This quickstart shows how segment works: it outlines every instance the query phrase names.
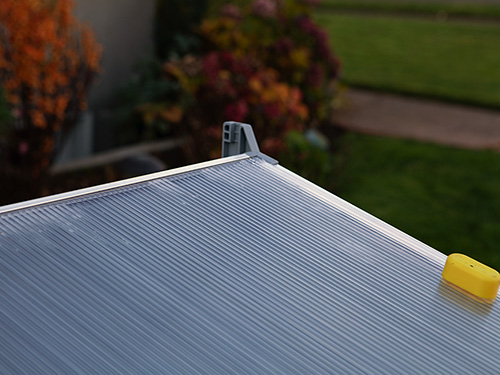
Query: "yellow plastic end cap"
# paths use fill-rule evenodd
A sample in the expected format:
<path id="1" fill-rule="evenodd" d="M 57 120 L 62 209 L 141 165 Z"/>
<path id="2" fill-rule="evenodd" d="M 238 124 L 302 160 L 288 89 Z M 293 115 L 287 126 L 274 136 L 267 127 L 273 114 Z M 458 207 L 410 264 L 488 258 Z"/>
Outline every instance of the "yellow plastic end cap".
<path id="1" fill-rule="evenodd" d="M 495 270 L 465 255 L 456 253 L 448 255 L 442 274 L 443 279 L 456 286 L 480 298 L 491 300 L 495 300 L 500 284 L 500 274 Z"/>

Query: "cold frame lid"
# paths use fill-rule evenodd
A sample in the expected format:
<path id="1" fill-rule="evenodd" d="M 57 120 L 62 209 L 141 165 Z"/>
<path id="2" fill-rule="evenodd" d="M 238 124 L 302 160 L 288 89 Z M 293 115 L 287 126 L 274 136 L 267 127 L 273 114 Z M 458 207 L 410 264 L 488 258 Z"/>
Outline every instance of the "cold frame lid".
<path id="1" fill-rule="evenodd" d="M 500 368 L 500 319 L 498 303 L 487 307 L 442 284 L 441 277 L 445 256 L 274 163 L 257 156 L 243 155 L 157 174 L 148 178 L 0 209 L 0 373 L 46 374 L 95 373 L 117 374 L 160 373 L 320 374 L 325 373 L 466 373 L 497 374 Z"/>

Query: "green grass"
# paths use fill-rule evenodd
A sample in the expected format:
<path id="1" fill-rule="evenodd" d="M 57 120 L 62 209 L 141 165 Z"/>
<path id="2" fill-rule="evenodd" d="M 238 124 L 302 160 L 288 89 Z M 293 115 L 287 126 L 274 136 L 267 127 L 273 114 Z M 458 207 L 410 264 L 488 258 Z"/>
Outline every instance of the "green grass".
<path id="1" fill-rule="evenodd" d="M 339 167 L 336 173 L 335 192 L 341 197 L 429 245 L 446 254 L 454 252 L 464 253 L 499 270 L 500 267 L 500 154 L 488 151 L 472 151 L 447 148 L 429 144 L 348 133 L 340 138 L 337 155 Z"/>
<path id="2" fill-rule="evenodd" d="M 343 80 L 349 85 L 441 99 L 477 105 L 500 108 L 500 28 L 500 24 L 489 23 L 453 22 L 441 22 L 416 18 L 344 14 L 324 13 L 316 13 L 315 19 L 330 33 L 332 46 L 343 62 Z"/>
<path id="3" fill-rule="evenodd" d="M 490 18 L 495 19 L 500 18 L 500 6 L 490 3 L 472 2 L 466 3 L 450 1 L 437 1 L 433 2 L 425 1 L 399 1 L 352 0 L 348 1 L 344 0 L 321 0 L 320 8 L 339 11 L 370 12 L 375 13 L 379 12 L 390 13 L 407 13 L 415 15 L 433 15 L 446 13 L 447 16 L 471 17 Z"/>

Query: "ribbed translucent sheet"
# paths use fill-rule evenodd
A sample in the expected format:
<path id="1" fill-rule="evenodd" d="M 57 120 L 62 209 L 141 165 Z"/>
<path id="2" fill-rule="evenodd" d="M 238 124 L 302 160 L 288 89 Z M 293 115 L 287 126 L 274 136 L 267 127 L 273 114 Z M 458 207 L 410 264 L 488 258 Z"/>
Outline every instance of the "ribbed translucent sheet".
<path id="1" fill-rule="evenodd" d="M 75 198 L 0 214 L 0 374 L 196 374 L 323 374 L 393 374 L 397 373 L 500 374 L 500 319 L 498 303 L 488 307 L 440 283 L 440 276 L 445 256 L 375 219 L 281 167 L 254 157 L 186 172 Z"/>

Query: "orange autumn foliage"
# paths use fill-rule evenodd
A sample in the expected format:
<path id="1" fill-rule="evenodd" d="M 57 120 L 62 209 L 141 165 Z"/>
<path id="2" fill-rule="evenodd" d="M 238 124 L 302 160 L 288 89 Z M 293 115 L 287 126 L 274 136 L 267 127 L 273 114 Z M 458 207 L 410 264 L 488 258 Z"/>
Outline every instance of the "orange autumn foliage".
<path id="1" fill-rule="evenodd" d="M 75 122 L 78 112 L 86 107 L 86 94 L 93 78 L 99 70 L 101 48 L 88 27 L 80 24 L 72 15 L 73 2 L 69 0 L 0 0 L 0 85 L 4 88 L 6 97 L 13 114 L 17 134 L 14 141 L 29 142 L 29 151 L 35 152 L 40 161 L 39 170 L 47 167 L 50 162 L 54 133 L 59 132 L 66 133 Z M 36 136 L 30 136 L 30 129 L 36 130 Z"/>
<path id="2" fill-rule="evenodd" d="M 69 100 L 69 96 L 73 96 L 82 107 L 85 103 L 84 87 L 80 85 L 70 88 L 71 83 L 81 75 L 82 67 L 96 73 L 99 67 L 100 48 L 95 42 L 87 27 L 78 25 L 76 21 L 71 15 L 72 2 L 68 0 L 51 1 L 45 0 L 1 0 L 0 5 L 0 81 L 6 89 L 7 100 L 12 104 L 17 105 L 23 104 L 28 107 L 33 125 L 42 128 L 50 126 L 57 130 L 61 127 Z M 51 124 L 46 123 L 50 117 Z M 23 99 L 29 103 L 22 103 Z"/>

